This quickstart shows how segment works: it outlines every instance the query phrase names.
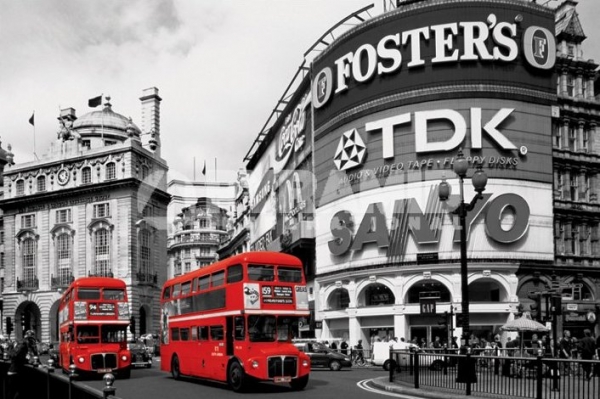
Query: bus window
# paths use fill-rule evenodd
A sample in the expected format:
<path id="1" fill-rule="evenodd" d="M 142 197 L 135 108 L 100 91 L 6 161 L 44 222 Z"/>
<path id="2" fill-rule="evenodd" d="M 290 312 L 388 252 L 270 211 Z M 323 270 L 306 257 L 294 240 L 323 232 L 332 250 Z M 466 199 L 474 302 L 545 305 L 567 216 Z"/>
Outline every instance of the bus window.
<path id="1" fill-rule="evenodd" d="M 181 284 L 176 284 L 173 289 L 172 297 L 175 298 L 179 297 L 181 292 Z"/>
<path id="2" fill-rule="evenodd" d="M 299 317 L 281 317 L 281 316 L 277 318 L 277 340 L 287 342 L 291 341 L 293 338 L 298 336 L 299 322 Z"/>
<path id="3" fill-rule="evenodd" d="M 274 266 L 258 265 L 248 265 L 248 279 L 251 281 L 274 281 Z"/>
<path id="4" fill-rule="evenodd" d="M 224 335 L 223 330 L 223 326 L 210 326 L 210 334 L 211 340 L 217 340 L 215 341 L 223 340 Z"/>
<path id="5" fill-rule="evenodd" d="M 91 300 L 100 299 L 100 289 L 96 288 L 79 288 L 78 291 L 78 299 L 86 299 Z"/>
<path id="6" fill-rule="evenodd" d="M 171 339 L 174 341 L 179 341 L 179 328 L 171 328 Z"/>
<path id="7" fill-rule="evenodd" d="M 248 318 L 248 329 L 249 337 L 251 342 L 274 342 L 276 338 L 276 321 L 275 316 L 250 315 Z"/>
<path id="8" fill-rule="evenodd" d="M 88 325 L 84 326 L 77 326 L 77 343 L 86 343 L 90 344 L 95 343 L 99 343 L 99 330 L 98 326 L 92 326 Z"/>
<path id="9" fill-rule="evenodd" d="M 165 288 L 163 297 L 164 299 L 168 299 L 170 298 L 171 290 L 171 286 L 169 286 Z"/>
<path id="10" fill-rule="evenodd" d="M 283 267 L 279 267 L 277 271 L 278 280 L 282 282 L 291 282 L 298 283 L 302 282 L 302 271 L 299 269 L 287 268 Z"/>
<path id="11" fill-rule="evenodd" d="M 181 296 L 189 294 L 191 291 L 191 282 L 186 282 L 181 285 Z"/>
<path id="12" fill-rule="evenodd" d="M 180 337 L 181 341 L 188 341 L 189 339 L 189 328 L 181 328 L 180 331 Z"/>
<path id="13" fill-rule="evenodd" d="M 238 265 L 233 265 L 228 268 L 227 271 L 227 283 L 232 283 L 241 281 L 243 278 L 243 270 L 242 265 L 236 264 Z"/>
<path id="14" fill-rule="evenodd" d="M 211 279 L 211 286 L 214 287 L 215 287 L 223 285 L 224 281 L 224 271 L 220 271 L 212 274 Z"/>
<path id="15" fill-rule="evenodd" d="M 120 289 L 104 289 L 103 292 L 103 299 L 108 300 L 119 300 L 121 301 L 125 299 L 125 295 L 124 290 Z"/>
<path id="16" fill-rule="evenodd" d="M 199 277 L 198 288 L 198 290 L 205 290 L 209 288 L 209 286 L 210 276 Z"/>
<path id="17" fill-rule="evenodd" d="M 102 338 L 101 336 L 102 343 L 117 343 L 126 342 L 126 326 L 104 325 L 101 330 L 102 332 Z"/>
<path id="18" fill-rule="evenodd" d="M 196 326 L 192 326 L 191 329 L 191 338 L 193 341 L 197 341 L 198 339 L 198 330 Z"/>
<path id="19" fill-rule="evenodd" d="M 202 327 L 198 327 L 198 332 L 199 340 L 204 341 L 208 340 L 208 327 L 206 326 L 200 326 Z"/>
<path id="20" fill-rule="evenodd" d="M 235 340 L 244 340 L 245 338 L 245 327 L 244 318 L 240 316 L 236 316 L 234 319 L 234 336 Z"/>

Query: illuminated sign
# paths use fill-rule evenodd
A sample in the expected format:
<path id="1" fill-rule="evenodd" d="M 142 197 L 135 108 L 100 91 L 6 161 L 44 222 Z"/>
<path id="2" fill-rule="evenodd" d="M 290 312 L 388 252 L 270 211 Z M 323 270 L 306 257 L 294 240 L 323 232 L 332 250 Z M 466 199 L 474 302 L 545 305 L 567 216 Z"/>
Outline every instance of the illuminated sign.
<path id="1" fill-rule="evenodd" d="M 379 248 L 388 247 L 388 256 L 404 255 L 409 233 L 418 245 L 440 243 L 440 235 L 444 213 L 439 205 L 439 198 L 437 188 L 430 191 L 427 208 L 423 212 L 415 198 L 397 199 L 394 204 L 391 225 L 388 229 L 383 202 L 369 204 L 355 234 L 353 216 L 348 210 L 337 211 L 331 220 L 330 229 L 333 239 L 328 242 L 329 252 L 334 255 L 342 255 L 349 251 L 361 251 L 366 244 L 375 243 Z M 475 220 L 480 214 L 485 213 L 484 220 L 486 234 L 498 243 L 507 244 L 519 241 L 526 233 L 529 225 L 530 209 L 525 199 L 517 194 L 505 193 L 491 200 L 492 194 L 484 193 L 482 199 L 476 203 L 474 209 L 466 215 L 467 238 Z M 507 209 L 513 210 L 515 221 L 507 230 L 502 224 L 503 215 Z M 460 232 L 457 228 L 454 235 L 454 242 L 460 242 Z M 449 202 L 456 203 L 456 195 Z"/>

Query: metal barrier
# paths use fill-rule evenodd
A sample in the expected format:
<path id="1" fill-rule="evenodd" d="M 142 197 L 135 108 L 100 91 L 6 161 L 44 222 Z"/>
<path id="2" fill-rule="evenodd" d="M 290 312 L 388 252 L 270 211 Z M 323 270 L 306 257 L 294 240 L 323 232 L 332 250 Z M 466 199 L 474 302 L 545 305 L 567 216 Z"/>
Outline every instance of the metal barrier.
<path id="1" fill-rule="evenodd" d="M 501 396 L 537 399 L 598 399 L 600 395 L 600 361 L 594 360 L 544 358 L 540 355 L 527 357 L 507 356 L 491 356 L 480 354 L 458 354 L 454 351 L 444 350 L 390 350 L 390 361 L 394 361 L 394 367 L 390 368 L 389 381 L 417 388 L 437 388 L 443 391 L 482 396 Z"/>
<path id="2" fill-rule="evenodd" d="M 114 380 L 113 376 L 112 381 L 108 374 L 104 376 L 105 388 L 101 391 L 89 387 L 76 381 L 77 376 L 72 373 L 68 375 L 64 375 L 60 369 L 55 369 L 51 363 L 48 365 L 40 365 L 36 367 L 32 365 L 25 366 L 23 374 L 19 376 L 17 389 L 21 398 L 50 399 L 120 399 L 115 395 L 115 388 L 112 384 Z M 9 382 L 7 374 L 10 362 L 4 360 L 0 360 L 0 397 L 9 399 Z"/>

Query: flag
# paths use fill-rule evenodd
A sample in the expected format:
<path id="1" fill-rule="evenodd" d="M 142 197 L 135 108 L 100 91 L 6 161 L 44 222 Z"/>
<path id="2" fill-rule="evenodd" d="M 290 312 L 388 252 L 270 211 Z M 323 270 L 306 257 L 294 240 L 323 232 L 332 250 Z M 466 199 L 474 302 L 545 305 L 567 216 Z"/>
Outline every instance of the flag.
<path id="1" fill-rule="evenodd" d="M 92 108 L 94 108 L 102 104 L 102 95 L 95 97 L 88 100 L 88 106 Z"/>
<path id="2" fill-rule="evenodd" d="M 206 175 L 206 161 L 204 161 L 204 164 L 202 172 L 203 175 Z"/>
<path id="3" fill-rule="evenodd" d="M 34 117 L 34 113 L 32 113 L 32 115 L 29 119 L 29 123 L 33 126 L 35 126 Z"/>

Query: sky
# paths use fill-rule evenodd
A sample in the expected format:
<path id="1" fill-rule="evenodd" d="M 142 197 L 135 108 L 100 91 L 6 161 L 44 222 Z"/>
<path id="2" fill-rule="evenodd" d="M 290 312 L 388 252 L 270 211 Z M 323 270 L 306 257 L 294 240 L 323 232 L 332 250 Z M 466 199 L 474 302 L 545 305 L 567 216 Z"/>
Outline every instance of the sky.
<path id="1" fill-rule="evenodd" d="M 158 87 L 161 98 L 161 128 L 162 156 L 170 166 L 169 179 L 233 181 L 238 169 L 245 166 L 244 158 L 303 61 L 304 54 L 328 29 L 353 12 L 372 4 L 371 16 L 380 15 L 388 0 L 128 0 L 0 0 L 0 139 L 5 150 L 10 143 L 17 164 L 34 161 L 34 152 L 41 157 L 57 137 L 59 109 L 74 107 L 78 117 L 95 110 L 88 107 L 88 99 L 102 94 L 111 96 L 112 110 L 130 118 L 141 128 L 141 93 L 147 87 Z M 577 8 L 587 40 L 583 44 L 584 57 L 600 63 L 600 37 L 600 0 L 579 0 Z M 35 130 L 27 121 L 35 111 Z M 559 5 L 559 0 L 549 0 L 551 5 Z M 201 173 L 206 162 L 207 176 Z"/>

